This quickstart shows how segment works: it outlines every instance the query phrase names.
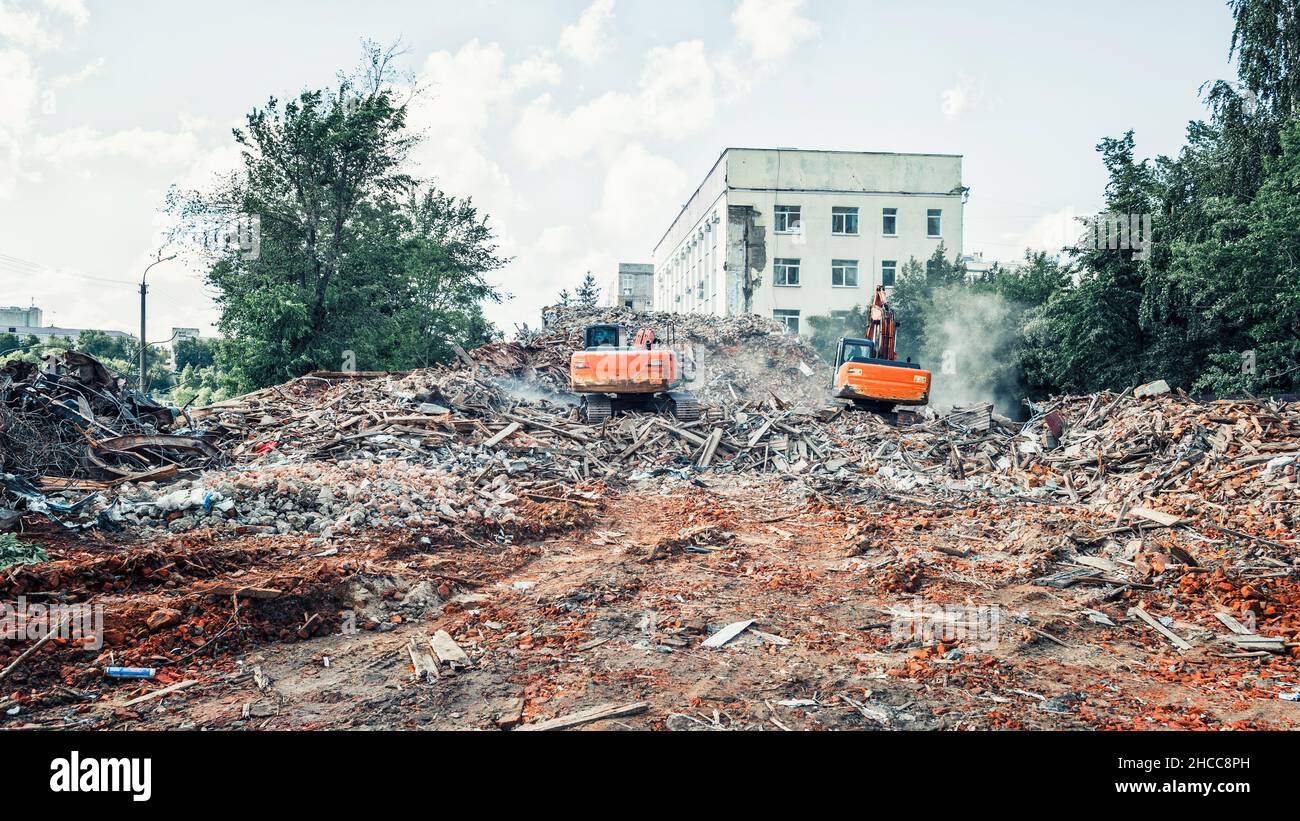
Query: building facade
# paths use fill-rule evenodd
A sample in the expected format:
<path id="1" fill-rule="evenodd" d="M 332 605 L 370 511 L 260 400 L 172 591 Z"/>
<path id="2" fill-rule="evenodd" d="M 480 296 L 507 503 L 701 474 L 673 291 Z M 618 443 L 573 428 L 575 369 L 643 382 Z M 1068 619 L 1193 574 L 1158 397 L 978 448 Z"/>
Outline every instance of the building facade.
<path id="1" fill-rule="evenodd" d="M 35 338 L 42 343 L 70 340 L 75 344 L 83 332 L 90 329 L 69 328 L 54 326 L 38 326 L 6 325 L 0 324 L 0 334 L 10 334 L 23 340 L 30 336 Z M 108 330 L 103 332 L 106 336 L 114 338 L 124 338 L 132 336 L 124 332 Z"/>
<path id="2" fill-rule="evenodd" d="M 651 310 L 653 301 L 654 279 L 654 265 L 647 263 L 620 263 L 613 282 L 605 290 L 605 302 L 607 307 L 621 307 L 640 312 Z"/>
<path id="3" fill-rule="evenodd" d="M 721 315 L 756 313 L 777 318 L 797 333 L 806 329 L 806 317 L 844 312 L 869 303 L 876 284 L 892 285 L 909 258 L 924 263 L 942 242 L 950 259 L 961 256 L 963 207 L 967 190 L 962 183 L 962 158 L 958 155 L 916 154 L 728 148 L 721 156 L 656 246 L 654 253 L 654 306 L 656 310 Z"/>
<path id="4" fill-rule="evenodd" d="M 34 337 L 41 343 L 71 339 L 74 343 L 85 329 L 42 325 L 43 313 L 39 307 L 32 306 L 28 308 L 10 307 L 0 307 L 0 334 L 9 334 L 24 340 L 28 337 Z M 109 337 L 126 337 L 130 335 L 119 331 L 103 331 Z"/>
<path id="5" fill-rule="evenodd" d="M 9 307 L 0 307 L 0 327 L 6 329 L 10 327 L 40 327 L 43 322 L 43 313 L 41 309 L 35 306 L 25 308 L 11 306 Z"/>

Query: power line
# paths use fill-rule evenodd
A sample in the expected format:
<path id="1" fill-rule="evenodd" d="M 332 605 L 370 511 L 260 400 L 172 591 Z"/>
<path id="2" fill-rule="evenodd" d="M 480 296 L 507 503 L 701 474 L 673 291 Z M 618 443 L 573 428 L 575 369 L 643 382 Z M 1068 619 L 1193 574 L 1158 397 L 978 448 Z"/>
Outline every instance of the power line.
<path id="1" fill-rule="evenodd" d="M 6 254 L 0 252 L 0 269 L 7 269 L 13 273 L 28 275 L 48 272 L 53 274 L 91 281 L 131 285 L 139 284 L 134 281 L 88 275 L 64 269 L 57 269 L 35 262 Z"/>

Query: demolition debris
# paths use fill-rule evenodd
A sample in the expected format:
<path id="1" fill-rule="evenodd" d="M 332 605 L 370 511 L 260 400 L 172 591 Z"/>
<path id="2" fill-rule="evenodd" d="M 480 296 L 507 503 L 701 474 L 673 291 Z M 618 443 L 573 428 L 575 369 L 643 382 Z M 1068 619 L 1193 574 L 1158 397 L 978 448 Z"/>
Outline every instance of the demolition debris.
<path id="1" fill-rule="evenodd" d="M 675 729 L 890 727 L 1295 727 L 1300 586 L 1295 559 L 1300 521 L 1300 408 L 1268 399 L 1198 401 L 1160 385 L 1029 403 L 1023 423 L 996 414 L 989 403 L 883 417 L 829 401 L 829 371 L 802 342 L 763 318 L 637 317 L 691 357 L 704 414 L 694 422 L 636 413 L 586 425 L 564 384 L 568 358 L 590 321 L 630 321 L 616 312 L 555 311 L 543 329 L 466 353 L 453 366 L 400 374 L 317 373 L 179 416 L 158 413 L 74 354 L 42 370 L 6 369 L 3 437 L 36 430 L 39 446 L 5 450 L 7 521 L 50 557 L 0 570 L 0 594 L 107 604 L 105 648 L 97 652 L 58 645 L 23 659 L 1 712 L 61 726 L 438 726 L 536 729 L 618 724 Z M 961 613 L 1000 608 L 998 636 L 964 637 Z M 121 664 L 158 669 L 155 679 L 121 685 L 101 672 Z M 90 526 L 77 537 L 41 525 L 48 518 Z M 12 663 L 26 647 L 0 643 L 0 664 Z M 898 623 L 939 612 L 944 624 Z"/>

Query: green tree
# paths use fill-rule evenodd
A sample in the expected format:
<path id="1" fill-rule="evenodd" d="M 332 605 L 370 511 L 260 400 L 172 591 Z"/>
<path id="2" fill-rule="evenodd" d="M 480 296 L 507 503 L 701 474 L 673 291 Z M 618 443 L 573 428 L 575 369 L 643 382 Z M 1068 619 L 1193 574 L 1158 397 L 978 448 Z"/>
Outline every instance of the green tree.
<path id="1" fill-rule="evenodd" d="M 134 337 L 124 336 L 111 336 L 103 331 L 93 330 L 81 331 L 75 345 L 76 349 L 99 359 L 112 359 L 124 361 L 129 361 L 138 356 L 139 342 Z"/>
<path id="2" fill-rule="evenodd" d="M 176 341 L 172 346 L 175 370 L 181 371 L 186 367 L 191 365 L 196 368 L 205 368 L 213 365 L 216 357 L 216 345 L 215 340 L 184 338 Z"/>
<path id="3" fill-rule="evenodd" d="M 833 363 L 839 339 L 843 337 L 861 337 L 865 332 L 869 318 L 869 309 L 863 306 L 854 306 L 850 311 L 838 314 L 814 316 L 809 316 L 806 321 L 811 331 L 808 337 L 808 342 L 826 362 Z"/>
<path id="4" fill-rule="evenodd" d="M 890 296 L 890 303 L 895 311 L 898 325 L 896 347 L 899 357 L 921 362 L 927 325 L 933 315 L 933 296 L 936 290 L 949 286 L 960 287 L 967 285 L 966 268 L 960 261 L 947 259 L 945 246 L 942 242 L 924 264 L 913 258 L 909 259 L 898 273 L 896 283 Z"/>
<path id="5" fill-rule="evenodd" d="M 1268 112 L 1284 119 L 1300 116 L 1300 4 L 1293 0 L 1229 0 L 1229 6 L 1234 18 L 1234 27 L 1229 54 L 1237 59 L 1239 78 Z"/>
<path id="6" fill-rule="evenodd" d="M 242 246 L 218 249 L 206 274 L 221 312 L 219 327 L 232 342 L 216 355 L 223 371 L 247 387 L 268 385 L 316 369 L 337 369 L 349 351 L 362 369 L 401 369 L 448 360 L 454 343 L 473 346 L 493 333 L 481 312 L 481 302 L 501 299 L 485 276 L 506 262 L 497 255 L 492 232 L 470 201 L 452 198 L 406 173 L 408 153 L 418 138 L 406 129 L 406 105 L 392 88 L 391 52 L 369 46 L 364 70 L 342 78 L 332 90 L 307 90 L 283 105 L 274 98 L 247 116 L 245 127 L 233 132 L 243 156 L 243 168 L 213 191 L 177 194 L 172 207 L 190 225 L 256 216 L 261 220 L 257 254 Z"/>
<path id="7" fill-rule="evenodd" d="M 588 270 L 579 288 L 576 291 L 574 297 L 576 304 L 581 307 L 588 308 L 593 308 L 597 306 L 600 293 L 600 289 L 593 274 Z"/>

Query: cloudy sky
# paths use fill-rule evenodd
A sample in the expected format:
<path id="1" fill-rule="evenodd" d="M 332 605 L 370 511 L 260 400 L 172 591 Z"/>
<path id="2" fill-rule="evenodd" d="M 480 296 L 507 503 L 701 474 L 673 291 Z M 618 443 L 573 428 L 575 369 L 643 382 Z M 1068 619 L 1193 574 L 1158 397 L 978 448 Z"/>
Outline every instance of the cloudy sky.
<path id="1" fill-rule="evenodd" d="M 961 153 L 971 196 L 966 212 L 966 251 L 1015 260 L 1027 246 L 1058 249 L 1072 216 L 1097 210 L 1105 178 L 1093 146 L 1132 127 L 1144 156 L 1176 152 L 1188 120 L 1204 116 L 1197 89 L 1206 81 L 1234 76 L 1226 56 L 1232 21 L 1221 0 L 1100 0 L 1090 3 L 933 0 L 925 5 L 871 0 L 232 0 L 217 4 L 177 0 L 0 0 L 0 304 L 41 305 L 48 324 L 128 330 L 138 327 L 138 275 L 156 249 L 157 210 L 169 185 L 198 186 L 238 159 L 229 132 L 255 104 L 330 84 L 338 70 L 356 65 L 362 38 L 406 44 L 402 65 L 427 86 L 409 120 L 426 135 L 414 170 L 486 209 L 512 262 L 498 280 L 514 298 L 489 313 L 508 332 L 518 321 L 536 324 L 538 307 L 591 270 L 604 279 L 619 261 L 649 262 L 653 245 L 725 146 Z M 197 269 L 179 259 L 151 272 L 150 337 L 165 338 L 172 326 L 196 326 L 210 332 L 217 317 Z"/>

